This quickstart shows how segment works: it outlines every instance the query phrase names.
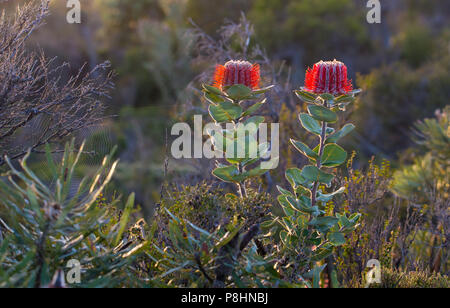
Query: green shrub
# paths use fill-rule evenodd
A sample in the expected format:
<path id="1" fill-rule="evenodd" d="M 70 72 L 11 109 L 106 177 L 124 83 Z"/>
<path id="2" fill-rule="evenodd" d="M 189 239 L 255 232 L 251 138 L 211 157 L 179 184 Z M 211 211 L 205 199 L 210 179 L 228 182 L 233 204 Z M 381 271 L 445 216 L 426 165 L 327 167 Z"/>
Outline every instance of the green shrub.
<path id="1" fill-rule="evenodd" d="M 424 272 L 418 272 L 412 271 L 406 272 L 388 269 L 382 269 L 381 280 L 381 284 L 374 284 L 370 286 L 373 288 L 450 288 L 450 282 L 449 278 L 438 273 L 431 274 Z"/>
<path id="2" fill-rule="evenodd" d="M 111 179 L 117 163 L 112 161 L 112 154 L 105 158 L 102 165 L 94 172 L 80 181 L 75 176 L 77 165 L 83 153 L 83 146 L 76 152 L 72 143 L 66 147 L 61 163 L 56 164 L 51 156 L 51 150 L 47 149 L 48 165 L 52 175 L 52 180 L 46 184 L 26 165 L 29 154 L 20 162 L 20 170 L 7 160 L 10 171 L 0 179 L 1 232 L 4 238 L 0 240 L 0 287 L 44 287 L 50 284 L 52 276 L 66 268 L 68 261 L 74 259 L 80 263 L 83 272 L 81 284 L 74 284 L 75 287 L 99 287 L 138 286 L 136 276 L 132 275 L 133 271 L 131 265 L 133 258 L 127 251 L 119 249 L 118 245 L 127 229 L 127 224 L 134 205 L 134 196 L 130 196 L 124 211 L 120 216 L 111 205 L 105 205 L 101 198 L 102 191 Z M 136 240 L 128 244 L 130 250 L 139 244 Z"/>
<path id="3" fill-rule="evenodd" d="M 108 202 L 102 193 L 110 181 L 118 162 L 112 162 L 112 154 L 106 157 L 97 171 L 92 172 L 81 181 L 75 177 L 83 152 L 83 146 L 75 152 L 73 143 L 67 146 L 61 162 L 57 165 L 53 160 L 50 149 L 46 150 L 48 163 L 52 176 L 48 183 L 40 179 L 27 165 L 28 155 L 21 161 L 19 170 L 7 159 L 10 170 L 0 180 L 0 261 L 0 287 L 54 287 L 56 283 L 51 277 L 63 277 L 69 260 L 79 261 L 81 268 L 80 283 L 69 281 L 69 287 L 160 287 L 164 286 L 219 287 L 229 286 L 233 287 L 280 286 L 287 285 L 273 268 L 273 255 L 261 253 L 256 243 L 260 232 L 259 222 L 264 219 L 270 205 L 268 196 L 249 189 L 249 196 L 243 200 L 226 196 L 219 190 L 215 191 L 206 185 L 184 188 L 180 191 L 168 192 L 169 199 L 164 200 L 149 229 L 143 219 L 129 223 L 135 215 L 134 193 L 130 196 L 121 211 L 118 199 Z M 194 225 L 187 218 L 204 225 L 209 231 Z M 167 207 L 171 208 L 177 215 L 172 214 Z"/>
<path id="4" fill-rule="evenodd" d="M 414 67 L 418 67 L 431 58 L 433 54 L 435 46 L 434 45 L 434 39 L 430 30 L 426 25 L 420 24 L 411 24 L 406 31 L 401 33 L 396 39 L 395 45 L 400 51 L 401 58 L 405 60 L 410 66 Z"/>
<path id="5" fill-rule="evenodd" d="M 416 136 L 415 140 L 419 147 L 415 149 L 415 155 L 413 164 L 405 167 L 397 171 L 394 176 L 394 180 L 392 189 L 399 196 L 422 203 L 432 202 L 436 194 L 443 198 L 449 198 L 448 192 L 450 188 L 449 180 L 450 168 L 450 105 L 441 111 L 437 111 L 437 119 L 426 119 L 417 123 L 415 127 Z"/>
<path id="6" fill-rule="evenodd" d="M 224 190 L 219 187 L 202 183 L 197 185 L 187 186 L 183 186 L 179 189 L 175 188 L 171 189 L 161 201 L 158 213 L 168 219 L 165 208 L 175 215 L 186 219 L 198 226 L 210 232 L 224 222 L 236 220 L 240 222 L 244 222 L 247 227 L 260 223 L 265 219 L 273 206 L 273 201 L 269 194 L 263 193 L 259 193 L 253 189 L 249 189 L 248 194 L 244 199 L 237 198 L 231 194 L 226 194 Z"/>

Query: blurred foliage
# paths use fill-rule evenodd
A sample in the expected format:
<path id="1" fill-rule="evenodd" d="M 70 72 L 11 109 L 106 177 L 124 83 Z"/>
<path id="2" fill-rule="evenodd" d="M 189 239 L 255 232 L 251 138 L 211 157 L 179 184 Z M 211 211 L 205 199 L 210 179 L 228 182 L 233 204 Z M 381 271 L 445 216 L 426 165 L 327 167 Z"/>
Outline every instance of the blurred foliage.
<path id="1" fill-rule="evenodd" d="M 187 19 L 190 19 L 208 34 L 214 36 L 220 35 L 217 30 L 221 28 L 226 21 L 230 21 L 235 23 L 239 22 L 241 16 L 241 12 L 247 12 L 252 6 L 253 0 L 234 0 L 228 1 L 206 0 L 189 0 L 187 2 L 185 15 Z"/>
<path id="2" fill-rule="evenodd" d="M 102 33 L 100 34 L 110 37 L 106 42 L 118 47 L 122 44 L 127 44 L 131 42 L 137 43 L 137 37 L 136 32 L 140 19 L 145 18 L 160 20 L 163 18 L 164 14 L 158 0 L 137 0 L 133 1 L 125 0 L 95 0 L 95 4 L 101 13 L 104 24 L 102 28 Z"/>
<path id="3" fill-rule="evenodd" d="M 333 50 L 335 55 L 339 55 L 337 48 L 359 50 L 371 47 L 367 31 L 362 22 L 364 18 L 364 11 L 351 0 L 307 0 L 303 1 L 281 0 L 255 0 L 249 15 L 255 25 L 258 37 L 265 45 L 282 53 L 283 50 L 295 48 L 306 54 L 306 63 L 312 63 L 324 58 L 329 59 L 329 49 Z"/>
<path id="4" fill-rule="evenodd" d="M 418 272 L 414 271 L 406 272 L 395 270 L 387 269 L 382 271 L 381 280 L 381 284 L 374 284 L 369 287 L 374 288 L 450 288 L 450 281 L 448 277 L 443 276 L 440 274 L 429 274 L 425 272 Z"/>
<path id="5" fill-rule="evenodd" d="M 122 82 L 126 85 L 132 80 L 135 93 L 133 95 L 134 101 L 128 97 L 129 104 L 137 107 L 158 104 L 168 104 L 172 105 L 176 102 L 180 93 L 187 85 L 193 77 L 191 65 L 191 49 L 193 41 L 187 30 L 183 19 L 184 9 L 184 1 L 140 0 L 136 1 L 122 0 L 98 0 L 97 6 L 101 8 L 103 24 L 99 34 L 102 40 L 106 54 L 118 63 L 119 72 L 123 75 Z"/>
<path id="6" fill-rule="evenodd" d="M 434 47 L 435 42 L 430 29 L 425 25 L 415 24 L 411 24 L 405 32 L 401 33 L 398 37 L 395 38 L 395 45 L 398 49 L 401 57 L 404 60 L 412 67 L 418 67 L 428 60 L 433 54 L 435 46 Z"/>
<path id="7" fill-rule="evenodd" d="M 407 166 L 397 171 L 394 176 L 393 191 L 404 198 L 424 202 L 433 202 L 434 198 L 427 200 L 427 196 L 433 195 L 438 195 L 445 199 L 449 199 L 450 183 L 449 185 L 450 163 L 450 106 L 446 106 L 442 111 L 436 111 L 436 119 L 426 119 L 417 123 L 415 127 L 416 142 L 419 146 L 414 162 L 411 166 Z"/>
<path id="8" fill-rule="evenodd" d="M 373 70 L 369 75 L 358 75 L 358 84 L 365 90 L 361 96 L 355 115 L 357 123 L 361 124 L 362 146 L 366 153 L 392 156 L 396 152 L 411 145 L 409 137 L 409 129 L 412 123 L 424 117 L 432 115 L 436 110 L 444 107 L 450 94 L 450 76 L 448 72 L 450 68 L 450 56 L 425 65 L 417 69 L 413 69 L 402 63 L 398 62 L 392 65 Z M 387 136 L 382 138 L 379 136 Z"/>

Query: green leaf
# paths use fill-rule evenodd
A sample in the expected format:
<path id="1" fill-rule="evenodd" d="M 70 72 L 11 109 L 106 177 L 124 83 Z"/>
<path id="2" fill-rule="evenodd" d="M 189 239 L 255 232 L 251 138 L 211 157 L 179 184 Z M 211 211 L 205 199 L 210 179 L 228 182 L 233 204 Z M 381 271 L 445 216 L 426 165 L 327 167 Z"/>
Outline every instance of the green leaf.
<path id="1" fill-rule="evenodd" d="M 228 182 L 240 182 L 239 174 L 240 175 L 238 168 L 234 165 L 229 165 L 231 166 L 220 167 L 213 170 L 212 174 L 216 177 L 223 181 Z"/>
<path id="2" fill-rule="evenodd" d="M 305 113 L 301 113 L 299 116 L 300 121 L 303 127 L 308 131 L 314 134 L 319 135 L 321 134 L 321 126 L 318 121 L 317 121 L 310 116 L 310 115 Z"/>
<path id="3" fill-rule="evenodd" d="M 231 141 L 234 148 L 234 152 L 228 152 L 226 148 L 225 150 L 227 162 L 228 161 L 233 164 L 239 163 L 246 162 L 255 158 L 258 158 L 258 143 L 256 139 L 253 135 L 247 135 L 243 138 L 235 139 Z"/>
<path id="4" fill-rule="evenodd" d="M 242 167 L 245 167 L 254 163 L 260 160 L 258 159 L 260 158 L 247 158 L 249 159 L 241 160 L 240 161 L 241 165 L 242 163 Z"/>
<path id="5" fill-rule="evenodd" d="M 362 93 L 362 89 L 354 89 L 353 91 L 349 92 L 351 95 L 355 96 L 355 95 L 360 93 L 361 91 Z"/>
<path id="6" fill-rule="evenodd" d="M 326 258 L 332 254 L 333 252 L 333 248 L 332 244 L 329 243 L 329 246 L 325 246 L 325 247 L 315 251 L 311 259 L 311 261 L 317 262 L 322 260 Z"/>
<path id="7" fill-rule="evenodd" d="M 283 195 L 290 196 L 294 197 L 294 195 L 289 191 L 285 189 L 278 185 L 277 184 L 277 188 L 279 192 Z"/>
<path id="8" fill-rule="evenodd" d="M 244 116 L 248 116 L 253 114 L 258 110 L 265 104 L 266 100 L 265 98 L 263 101 L 256 103 L 249 107 L 242 115 L 244 118 Z"/>
<path id="9" fill-rule="evenodd" d="M 334 226 L 339 221 L 336 217 L 328 216 L 324 216 L 322 217 L 317 217 L 312 219 L 308 224 L 314 226 L 321 226 L 330 228 Z"/>
<path id="10" fill-rule="evenodd" d="M 338 131 L 334 133 L 327 137 L 325 143 L 335 143 L 341 138 L 345 136 L 351 132 L 355 127 L 353 124 L 349 123 L 344 126 Z"/>
<path id="11" fill-rule="evenodd" d="M 317 207 L 312 207 L 311 204 L 311 200 L 309 197 L 303 196 L 297 199 L 293 197 L 289 196 L 286 196 L 287 201 L 288 201 L 292 208 L 300 212 L 306 213 L 309 214 L 317 213 Z"/>
<path id="12" fill-rule="evenodd" d="M 323 183 L 327 185 L 330 185 L 332 180 L 334 177 L 334 175 L 325 172 L 317 168 L 316 166 L 308 165 L 303 168 L 301 172 L 301 176 L 305 179 L 311 182 L 317 182 Z"/>
<path id="13" fill-rule="evenodd" d="M 320 288 L 320 275 L 323 270 L 324 270 L 327 265 L 326 262 L 325 264 L 318 266 L 320 265 L 317 265 L 313 268 L 312 273 L 313 284 L 313 288 Z"/>
<path id="14" fill-rule="evenodd" d="M 324 194 L 320 191 L 318 191 L 317 201 L 327 202 L 331 200 L 334 196 L 340 194 L 344 192 L 346 188 L 345 187 L 341 187 L 341 188 L 334 192 L 329 194 Z"/>
<path id="15" fill-rule="evenodd" d="M 303 154 L 307 157 L 315 160 L 318 158 L 318 154 L 310 149 L 307 145 L 299 141 L 296 141 L 292 139 L 290 139 L 291 142 L 297 150 Z"/>
<path id="16" fill-rule="evenodd" d="M 212 86 L 204 84 L 203 83 L 203 88 L 206 93 L 209 93 L 217 95 L 224 95 L 224 94 L 219 88 Z"/>
<path id="17" fill-rule="evenodd" d="M 192 262 L 189 260 L 187 261 L 186 261 L 179 266 L 174 268 L 172 268 L 166 272 L 161 275 L 162 278 L 169 275 L 173 273 L 181 270 L 190 264 Z"/>
<path id="18" fill-rule="evenodd" d="M 331 273 L 331 284 L 332 288 L 339 288 L 340 286 L 339 279 L 338 281 L 337 271 L 335 270 L 334 269 Z"/>
<path id="19" fill-rule="evenodd" d="M 303 101 L 309 103 L 314 103 L 316 99 L 316 96 L 313 96 L 315 95 L 306 91 L 299 90 L 295 90 L 297 91 L 294 91 L 297 96 L 298 97 Z"/>
<path id="20" fill-rule="evenodd" d="M 258 128 L 260 124 L 264 122 L 265 120 L 266 119 L 262 116 L 253 116 L 243 122 L 244 125 L 253 124 Z"/>
<path id="21" fill-rule="evenodd" d="M 55 179 L 58 175 L 58 174 L 56 166 L 52 156 L 52 151 L 49 144 L 47 142 L 45 145 L 45 153 L 47 161 L 48 168 L 50 169 L 51 173 L 51 174 Z"/>
<path id="22" fill-rule="evenodd" d="M 218 249 L 224 246 L 230 242 L 239 232 L 242 229 L 243 225 L 244 224 L 242 224 L 234 226 L 232 230 L 227 232 L 218 242 L 216 245 L 217 250 Z"/>
<path id="23" fill-rule="evenodd" d="M 332 94 L 328 93 L 324 93 L 319 96 L 324 99 L 326 101 L 334 101 L 335 98 Z"/>
<path id="24" fill-rule="evenodd" d="M 222 97 L 212 93 L 205 93 L 204 95 L 207 100 L 211 103 L 215 105 L 217 104 L 225 101 L 226 100 Z"/>
<path id="25" fill-rule="evenodd" d="M 42 214 L 40 206 L 36 196 L 35 192 L 31 190 L 30 186 L 27 190 L 27 195 L 30 206 L 34 212 L 40 224 L 44 222 L 44 218 Z M 0 231 L 1 233 L 1 229 Z"/>
<path id="26" fill-rule="evenodd" d="M 258 167 L 251 169 L 247 171 L 243 172 L 241 176 L 245 179 L 247 179 L 253 177 L 258 177 L 262 175 L 263 175 L 269 171 L 271 170 L 267 169 L 262 169 L 259 165 Z"/>
<path id="27" fill-rule="evenodd" d="M 274 87 L 275 87 L 275 85 L 271 85 L 260 89 L 253 90 L 253 94 L 262 94 L 266 93 L 266 92 Z"/>
<path id="28" fill-rule="evenodd" d="M 327 237 L 330 242 L 335 246 L 339 246 L 345 244 L 346 241 L 343 233 L 339 232 L 330 232 Z"/>
<path id="29" fill-rule="evenodd" d="M 289 168 L 291 169 L 287 169 L 285 173 L 285 176 L 288 181 L 294 189 L 298 186 L 303 184 L 305 181 L 305 179 L 303 175 L 302 177 L 302 172 L 300 169 L 296 168 Z"/>
<path id="30" fill-rule="evenodd" d="M 327 144 L 324 148 L 321 162 L 323 166 L 328 167 L 335 167 L 340 165 L 345 162 L 345 161 L 347 157 L 347 152 L 340 147 L 339 145 L 333 144 Z"/>
<path id="31" fill-rule="evenodd" d="M 336 103 L 350 103 L 354 101 L 356 99 L 351 95 L 346 94 L 342 95 L 336 98 Z"/>
<path id="32" fill-rule="evenodd" d="M 242 112 L 242 107 L 229 101 L 225 101 L 215 105 L 213 105 L 213 104 L 209 106 L 209 112 L 212 118 L 218 123 L 228 122 L 231 121 L 235 120 L 241 116 Z"/>
<path id="33" fill-rule="evenodd" d="M 337 115 L 331 110 L 323 106 L 317 105 L 309 105 L 308 108 L 309 113 L 310 113 L 313 118 L 319 121 L 332 122 L 336 122 L 337 119 Z"/>
<path id="34" fill-rule="evenodd" d="M 349 218 L 349 220 L 353 223 L 357 223 L 359 220 L 361 216 L 361 214 L 359 213 L 356 213 L 352 214 Z"/>
<path id="35" fill-rule="evenodd" d="M 281 206 L 283 210 L 287 217 L 288 216 L 293 216 L 295 213 L 292 207 L 288 201 L 286 195 L 279 195 L 277 198 L 277 199 Z"/>
<path id="36" fill-rule="evenodd" d="M 229 97 L 235 101 L 237 101 L 245 99 L 251 96 L 253 92 L 252 90 L 244 85 L 240 84 L 239 84 L 229 87 L 226 91 L 226 92 L 228 96 Z"/>
<path id="37" fill-rule="evenodd" d="M 136 194 L 132 193 L 131 194 L 127 200 L 125 207 L 125 208 L 121 217 L 119 230 L 116 237 L 115 242 L 116 247 L 119 243 L 127 225 L 129 218 L 134 206 L 135 195 Z"/>
<path id="38" fill-rule="evenodd" d="M 310 190 L 302 185 L 306 185 L 306 183 L 303 184 L 298 186 L 295 190 L 297 196 L 310 195 Z"/>

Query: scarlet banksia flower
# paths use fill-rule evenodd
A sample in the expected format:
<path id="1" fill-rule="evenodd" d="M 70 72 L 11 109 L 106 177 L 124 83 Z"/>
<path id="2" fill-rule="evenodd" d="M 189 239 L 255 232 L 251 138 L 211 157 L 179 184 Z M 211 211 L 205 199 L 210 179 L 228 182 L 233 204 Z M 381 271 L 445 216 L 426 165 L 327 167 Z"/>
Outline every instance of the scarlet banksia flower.
<path id="1" fill-rule="evenodd" d="M 240 61 L 232 60 L 223 65 L 218 65 L 216 68 L 214 78 L 214 86 L 220 89 L 226 86 L 232 86 L 237 84 L 241 84 L 246 86 L 249 88 L 254 89 L 258 88 L 260 81 L 260 68 L 258 64 L 252 64 L 246 61 Z"/>
<path id="2" fill-rule="evenodd" d="M 305 78 L 305 85 L 304 90 L 317 94 L 329 93 L 334 95 L 339 94 L 343 94 L 352 91 L 352 87 L 351 80 L 348 80 L 347 75 L 347 68 L 344 63 L 336 60 L 332 61 L 321 61 L 315 64 L 312 69 L 308 68 Z"/>

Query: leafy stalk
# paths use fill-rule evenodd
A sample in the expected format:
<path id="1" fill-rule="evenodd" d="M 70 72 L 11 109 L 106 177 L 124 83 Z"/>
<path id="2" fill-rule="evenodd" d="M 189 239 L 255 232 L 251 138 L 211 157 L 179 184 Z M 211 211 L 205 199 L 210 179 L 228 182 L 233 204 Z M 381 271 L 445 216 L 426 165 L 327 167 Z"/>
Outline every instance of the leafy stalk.
<path id="1" fill-rule="evenodd" d="M 321 169 L 321 163 L 323 152 L 323 151 L 325 144 L 326 136 L 327 122 L 323 121 L 321 127 L 320 144 L 318 156 L 318 157 L 316 161 L 316 165 L 318 169 Z M 316 196 L 318 187 L 320 182 L 319 181 L 315 181 L 313 185 L 311 200 L 311 205 L 313 208 L 316 204 Z"/>
<path id="2" fill-rule="evenodd" d="M 213 131 L 209 132 L 213 144 L 216 151 L 223 153 L 229 165 L 219 164 L 215 170 L 211 173 L 222 181 L 236 184 L 239 196 L 243 199 L 247 196 L 245 181 L 251 177 L 259 176 L 269 171 L 258 166 L 251 166 L 259 162 L 264 152 L 268 150 L 268 144 L 258 144 L 256 140 L 257 132 L 259 125 L 264 121 L 264 117 L 254 115 L 265 102 L 265 99 L 258 101 L 261 95 L 265 93 L 270 87 L 264 89 L 254 90 L 240 84 L 229 87 L 226 87 L 222 90 L 212 86 L 204 85 L 203 89 L 206 100 L 210 103 L 208 110 L 211 117 L 221 128 L 219 131 Z M 226 131 L 221 125 L 232 122 L 234 128 L 230 131 Z M 239 146 L 245 146 L 244 151 L 246 157 L 238 157 Z M 246 109 L 242 106 L 244 101 L 254 101 Z M 231 146 L 234 150 L 234 155 L 227 155 L 227 151 Z M 239 132 L 244 133 L 245 140 L 239 140 Z M 257 129 L 250 132 L 249 125 L 255 125 Z M 249 154 L 257 152 L 256 158 Z"/>
<path id="3" fill-rule="evenodd" d="M 279 232 L 282 249 L 288 254 L 292 254 L 297 264 L 311 268 L 304 278 L 313 278 L 314 286 L 318 286 L 318 279 L 326 264 L 318 266 L 311 266 L 320 261 L 329 259 L 334 247 L 345 244 L 345 234 L 356 228 L 360 215 L 355 213 L 348 218 L 345 213 L 328 213 L 324 210 L 327 202 L 345 191 L 345 186 L 329 193 L 322 191 L 321 185 L 330 188 L 334 176 L 330 171 L 344 163 L 347 158 L 347 153 L 337 144 L 338 140 L 346 135 L 355 127 L 349 123 L 337 131 L 329 125 L 337 121 L 337 111 L 353 100 L 353 92 L 346 96 L 337 98 L 329 94 L 317 95 L 297 90 L 297 95 L 308 104 L 308 113 L 300 113 L 299 118 L 300 122 L 304 129 L 319 138 L 318 145 L 313 149 L 304 143 L 296 140 L 290 141 L 300 153 L 309 159 L 309 163 L 301 169 L 293 168 L 286 170 L 286 178 L 291 185 L 293 191 L 278 187 L 280 194 L 278 200 L 284 212 L 282 219 L 276 216 L 272 223 L 282 228 Z"/>

